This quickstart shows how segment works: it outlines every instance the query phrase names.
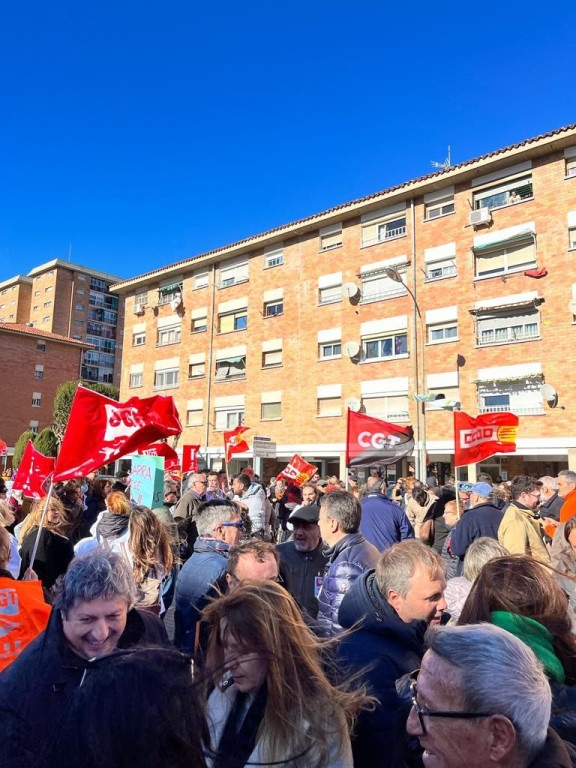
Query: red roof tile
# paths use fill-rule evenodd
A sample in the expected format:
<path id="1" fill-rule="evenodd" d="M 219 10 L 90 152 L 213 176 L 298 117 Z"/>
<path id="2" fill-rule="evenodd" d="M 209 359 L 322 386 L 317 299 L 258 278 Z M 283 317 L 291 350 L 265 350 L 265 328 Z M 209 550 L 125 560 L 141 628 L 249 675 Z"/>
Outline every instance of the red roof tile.
<path id="1" fill-rule="evenodd" d="M 93 345 L 65 336 L 46 331 L 33 327 L 17 323 L 0 323 L 0 331 L 6 331 L 14 333 L 20 333 L 40 338 L 50 339 L 54 341 L 64 342 L 85 348 L 92 348 Z"/>

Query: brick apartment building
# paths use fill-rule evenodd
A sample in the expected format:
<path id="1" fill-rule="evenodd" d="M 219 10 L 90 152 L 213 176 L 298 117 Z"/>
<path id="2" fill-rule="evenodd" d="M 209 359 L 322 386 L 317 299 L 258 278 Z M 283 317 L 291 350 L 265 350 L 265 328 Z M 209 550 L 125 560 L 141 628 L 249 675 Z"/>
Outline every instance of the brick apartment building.
<path id="1" fill-rule="evenodd" d="M 576 379 L 571 372 L 572 346 L 576 338 L 576 276 L 573 268 L 576 245 L 576 126 L 570 126 L 403 184 L 117 284 L 111 290 L 126 298 L 121 399 L 159 392 L 174 395 L 185 427 L 180 443 L 199 443 L 211 467 L 222 463 L 222 430 L 243 423 L 278 443 L 278 464 L 268 459 L 263 474 L 270 474 L 296 451 L 328 471 L 343 473 L 347 406 L 399 424 L 413 423 L 421 450 L 425 441 L 427 461 L 446 469 L 453 460 L 453 413 L 439 401 L 418 406 L 413 394 L 432 393 L 472 414 L 509 409 L 521 417 L 517 454 L 489 459 L 480 468 L 505 477 L 524 471 L 541 475 L 576 466 Z M 472 479 L 481 466 L 468 468 Z M 405 461 L 396 471 L 406 472 Z"/>
<path id="2" fill-rule="evenodd" d="M 3 362 L 3 375 L 0 379 L 0 438 L 7 443 L 9 456 L 13 453 L 14 444 L 21 434 L 28 429 L 37 432 L 50 425 L 52 421 L 54 399 L 58 386 L 67 380 L 78 380 L 82 363 L 82 355 L 88 344 L 61 335 L 41 330 L 24 324 L 0 322 L 0 346 Z"/>
<path id="3" fill-rule="evenodd" d="M 68 262 L 56 259 L 33 268 L 26 276 L 18 275 L 0 282 L 0 323 L 29 323 L 36 328 L 87 343 L 91 347 L 84 346 L 85 351 L 80 372 L 76 371 L 72 379 L 80 377 L 86 381 L 120 385 L 121 351 L 121 341 L 118 337 L 118 330 L 123 326 L 123 299 L 109 293 L 110 285 L 118 281 L 119 277 Z"/>

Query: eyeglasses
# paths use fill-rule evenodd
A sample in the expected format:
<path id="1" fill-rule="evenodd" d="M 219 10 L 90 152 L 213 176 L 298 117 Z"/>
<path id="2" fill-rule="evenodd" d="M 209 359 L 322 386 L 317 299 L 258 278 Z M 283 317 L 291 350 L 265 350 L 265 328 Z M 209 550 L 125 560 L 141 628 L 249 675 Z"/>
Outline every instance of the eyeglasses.
<path id="1" fill-rule="evenodd" d="M 198 481 L 193 481 L 193 484 L 201 484 L 205 486 L 207 485 L 207 481 L 197 480 Z"/>
<path id="2" fill-rule="evenodd" d="M 223 527 L 234 527 L 244 531 L 245 527 L 245 523 L 241 521 L 237 522 L 231 522 L 219 524 Z"/>
<path id="3" fill-rule="evenodd" d="M 411 682 L 410 686 L 411 694 L 411 703 L 419 719 L 422 735 L 427 735 L 424 717 L 434 717 L 458 719 L 474 719 L 478 718 L 491 717 L 493 713 L 474 713 L 458 711 L 432 711 L 422 708 L 417 701 L 417 678 L 420 670 L 417 670 L 411 674 Z"/>

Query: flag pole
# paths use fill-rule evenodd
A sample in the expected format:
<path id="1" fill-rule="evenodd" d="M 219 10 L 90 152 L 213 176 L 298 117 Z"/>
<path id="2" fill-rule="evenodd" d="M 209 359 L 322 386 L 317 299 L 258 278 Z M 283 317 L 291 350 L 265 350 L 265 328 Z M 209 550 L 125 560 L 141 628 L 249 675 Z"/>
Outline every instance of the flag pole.
<path id="1" fill-rule="evenodd" d="M 456 496 L 457 518 L 459 520 L 461 516 L 460 511 L 459 484 L 459 478 L 458 473 L 459 467 L 455 465 L 455 476 Z"/>
<path id="2" fill-rule="evenodd" d="M 29 568 L 33 570 L 34 563 L 39 545 L 40 537 L 49 505 L 52 495 L 54 485 L 52 477 L 50 483 L 50 484 L 38 529 L 34 546 L 32 552 L 30 561 Z"/>

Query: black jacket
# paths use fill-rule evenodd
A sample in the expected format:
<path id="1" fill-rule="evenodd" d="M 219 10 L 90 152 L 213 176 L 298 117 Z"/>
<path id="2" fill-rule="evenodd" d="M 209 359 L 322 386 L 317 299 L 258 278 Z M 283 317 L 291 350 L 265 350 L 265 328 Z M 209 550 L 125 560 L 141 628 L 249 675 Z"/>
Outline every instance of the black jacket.
<path id="1" fill-rule="evenodd" d="M 355 738 L 352 742 L 355 768 L 400 768 L 405 765 L 418 764 L 418 758 L 412 756 L 405 730 L 409 710 L 397 694 L 395 684 L 397 679 L 419 668 L 424 651 L 424 634 L 427 628 L 426 621 L 403 622 L 380 592 L 375 581 L 375 573 L 372 569 L 357 579 L 344 597 L 339 610 L 339 622 L 346 629 L 360 621 L 359 629 L 341 639 L 337 650 L 338 660 L 343 670 L 352 673 L 362 670 L 370 694 L 375 695 L 380 703 L 373 712 L 362 712 L 358 719 Z"/>
<path id="2" fill-rule="evenodd" d="M 451 552 L 463 560 L 468 548 L 473 541 L 481 537 L 488 537 L 498 540 L 498 529 L 509 503 L 501 499 L 497 499 L 480 504 L 466 511 L 453 529 L 450 544 Z"/>
<path id="3" fill-rule="evenodd" d="M 57 732 L 60 721 L 66 716 L 67 705 L 90 663 L 73 652 L 64 637 L 60 612 L 53 610 L 47 628 L 21 652 L 18 658 L 0 674 L 0 718 L 6 762 L 0 757 L 0 766 L 8 765 L 12 768 L 32 766 Z M 128 614 L 126 627 L 118 643 L 119 649 L 137 646 L 170 645 L 163 623 L 154 615 L 132 609 Z"/>
<path id="4" fill-rule="evenodd" d="M 318 613 L 318 605 L 317 596 L 322 583 L 327 559 L 322 550 L 323 545 L 322 540 L 316 549 L 311 552 L 299 552 L 296 548 L 294 541 L 288 541 L 277 546 L 280 559 L 280 573 L 287 591 L 293 596 L 299 607 L 315 619 Z"/>

